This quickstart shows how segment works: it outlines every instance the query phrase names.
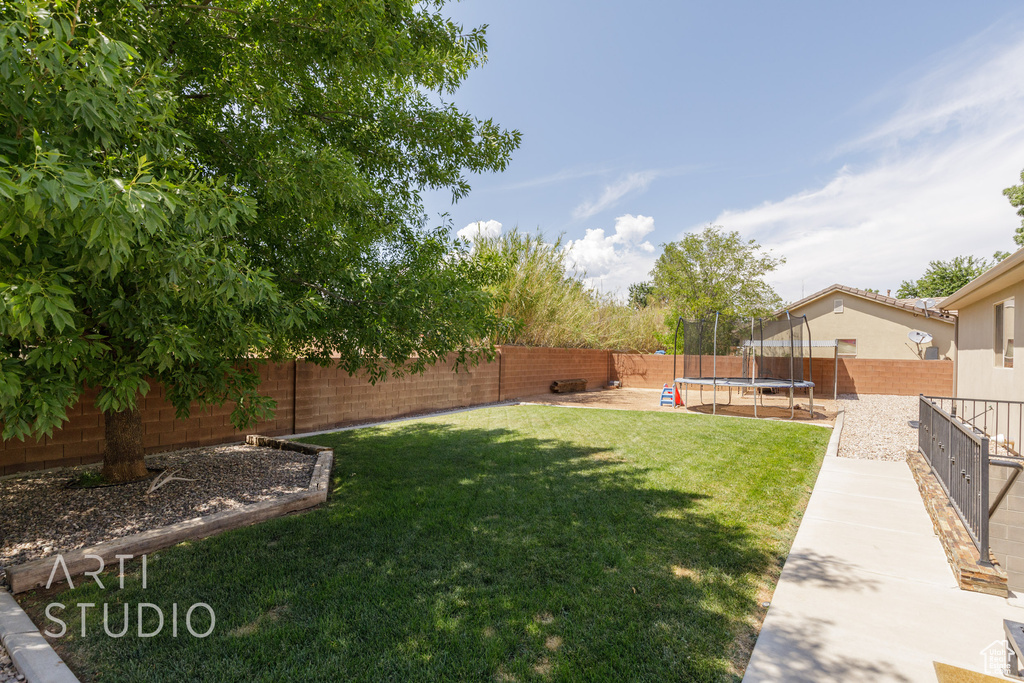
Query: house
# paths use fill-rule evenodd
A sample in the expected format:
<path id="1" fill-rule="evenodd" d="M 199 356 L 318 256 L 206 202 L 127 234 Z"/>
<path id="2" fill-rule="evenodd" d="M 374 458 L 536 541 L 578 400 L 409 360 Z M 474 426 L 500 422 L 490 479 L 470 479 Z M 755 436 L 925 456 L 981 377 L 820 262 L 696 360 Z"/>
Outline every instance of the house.
<path id="1" fill-rule="evenodd" d="M 1024 249 L 1021 249 L 946 298 L 941 304 L 945 311 L 956 311 L 958 321 L 956 325 L 955 396 L 964 397 L 1020 401 L 1024 400 L 1024 371 L 1014 368 L 1014 349 L 1024 343 L 1024 320 L 1015 317 L 1015 300 L 1024 301 Z"/>
<path id="2" fill-rule="evenodd" d="M 806 315 L 815 340 L 839 340 L 839 358 L 910 360 L 925 359 L 952 359 L 955 354 L 954 336 L 956 316 L 932 307 L 925 309 L 920 301 L 900 299 L 838 284 L 834 284 L 788 306 L 791 315 Z M 916 342 L 911 339 L 912 332 L 922 332 L 931 337 L 927 341 Z"/>
<path id="3" fill-rule="evenodd" d="M 929 429 L 938 448 L 932 448 L 930 465 L 940 480 L 947 471 L 952 481 L 945 481 L 944 487 L 952 500 L 956 500 L 960 510 L 968 510 L 974 499 L 985 495 L 985 488 L 975 489 L 968 472 L 981 473 L 977 467 L 981 454 L 988 458 L 988 478 L 975 476 L 988 490 L 988 505 L 981 509 L 975 528 L 983 533 L 993 555 L 1007 575 L 1009 588 L 1024 592 L 1024 478 L 1018 477 L 1024 470 L 1024 369 L 1015 366 L 1014 357 L 1024 338 L 1024 321 L 1015 316 L 1016 300 L 1024 301 L 1024 249 L 1020 249 L 943 300 L 942 307 L 947 312 L 956 311 L 954 378 L 954 398 L 935 402 L 952 417 L 939 415 L 940 420 Z M 971 517 L 960 514 L 967 527 Z"/>

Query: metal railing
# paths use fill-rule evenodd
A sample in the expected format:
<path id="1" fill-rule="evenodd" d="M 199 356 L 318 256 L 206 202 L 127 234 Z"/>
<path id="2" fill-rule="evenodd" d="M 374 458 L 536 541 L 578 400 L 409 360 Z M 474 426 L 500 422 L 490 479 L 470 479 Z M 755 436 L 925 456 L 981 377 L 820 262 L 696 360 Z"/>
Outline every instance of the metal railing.
<path id="1" fill-rule="evenodd" d="M 919 399 L 918 447 L 930 464 L 932 469 L 975 544 L 983 562 L 989 561 L 989 455 L 990 439 L 985 433 L 957 416 L 954 410 L 946 411 L 940 402 L 962 400 L 927 397 L 921 395 Z"/>
<path id="2" fill-rule="evenodd" d="M 1024 402 L 1018 401 L 941 397 L 926 397 L 947 413 L 990 437 L 990 457 L 1021 458 L 1021 440 L 1024 435 Z"/>

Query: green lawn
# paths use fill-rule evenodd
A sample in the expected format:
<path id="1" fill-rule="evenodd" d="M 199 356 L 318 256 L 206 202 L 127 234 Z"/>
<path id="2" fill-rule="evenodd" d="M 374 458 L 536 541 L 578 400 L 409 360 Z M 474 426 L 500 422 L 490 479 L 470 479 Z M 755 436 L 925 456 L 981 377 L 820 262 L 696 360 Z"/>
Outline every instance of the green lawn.
<path id="1" fill-rule="evenodd" d="M 745 664 L 751 629 L 760 611 L 757 592 L 772 583 L 787 552 L 825 449 L 830 431 L 809 425 L 677 414 L 518 406 L 492 408 L 307 439 L 335 448 L 334 489 L 324 508 L 164 551 L 148 559 L 148 589 L 142 590 L 137 564 L 122 590 L 84 586 L 45 600 L 65 603 L 69 632 L 59 645 L 84 680 L 310 681 L 315 680 L 408 681 L 609 681 L 732 680 Z M 134 612 L 139 601 L 164 606 L 209 603 L 218 616 L 213 636 L 200 640 L 183 633 L 138 639 Z M 132 605 L 131 634 L 118 640 L 104 635 L 101 610 L 92 610 L 82 639 L 75 604 L 85 602 Z M 120 631 L 120 615 L 110 625 Z"/>

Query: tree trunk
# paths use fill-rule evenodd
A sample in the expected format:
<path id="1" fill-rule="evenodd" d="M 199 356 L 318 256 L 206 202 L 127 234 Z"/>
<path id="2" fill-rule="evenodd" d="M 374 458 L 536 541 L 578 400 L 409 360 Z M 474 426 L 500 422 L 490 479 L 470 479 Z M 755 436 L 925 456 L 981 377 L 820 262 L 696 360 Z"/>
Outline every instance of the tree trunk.
<path id="1" fill-rule="evenodd" d="M 148 474 L 144 458 L 141 415 L 139 409 L 104 413 L 106 446 L 103 455 L 102 475 L 109 483 L 123 483 L 143 478 Z"/>

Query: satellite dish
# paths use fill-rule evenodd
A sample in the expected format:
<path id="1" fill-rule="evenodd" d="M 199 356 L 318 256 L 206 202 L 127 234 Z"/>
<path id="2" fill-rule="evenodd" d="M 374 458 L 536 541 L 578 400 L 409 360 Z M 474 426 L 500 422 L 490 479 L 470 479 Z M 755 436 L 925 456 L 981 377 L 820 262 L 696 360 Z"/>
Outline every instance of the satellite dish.
<path id="1" fill-rule="evenodd" d="M 924 298 L 926 299 L 921 299 L 916 302 L 916 306 L 925 310 L 934 309 L 938 303 L 938 299 L 932 298 Z"/>
<path id="2" fill-rule="evenodd" d="M 909 339 L 916 344 L 921 344 L 930 342 L 933 338 L 931 334 L 917 330 L 913 330 L 908 333 Z"/>

